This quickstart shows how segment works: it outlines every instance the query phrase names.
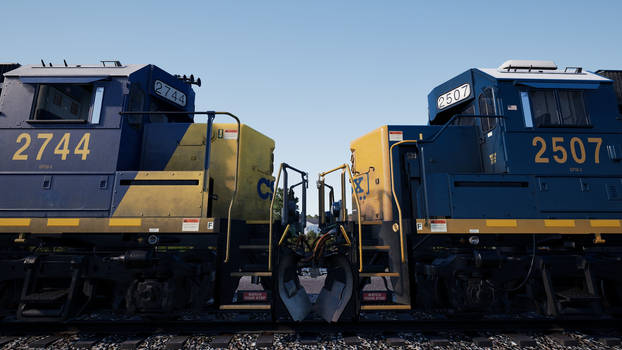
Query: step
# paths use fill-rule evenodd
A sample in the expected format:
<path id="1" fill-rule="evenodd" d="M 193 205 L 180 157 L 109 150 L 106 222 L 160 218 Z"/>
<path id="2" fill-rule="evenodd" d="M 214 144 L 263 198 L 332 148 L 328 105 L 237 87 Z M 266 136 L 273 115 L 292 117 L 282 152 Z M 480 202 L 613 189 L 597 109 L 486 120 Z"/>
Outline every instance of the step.
<path id="1" fill-rule="evenodd" d="M 272 276 L 272 272 L 266 271 L 240 271 L 236 272 L 231 272 L 229 276 L 236 277 L 252 276 L 259 277 L 270 277 Z"/>
<path id="2" fill-rule="evenodd" d="M 388 251 L 392 248 L 388 245 L 363 245 L 362 248 L 363 251 Z"/>
<path id="3" fill-rule="evenodd" d="M 389 310 L 409 310 L 411 309 L 410 305 L 396 304 L 383 304 L 385 305 L 377 304 L 369 304 L 367 305 L 361 305 L 361 310 L 368 311 L 372 311 L 372 310 L 376 311 Z"/>
<path id="4" fill-rule="evenodd" d="M 360 272 L 359 275 L 359 277 L 400 277 L 400 273 L 398 272 Z"/>
<path id="5" fill-rule="evenodd" d="M 224 305 L 220 305 L 219 309 L 222 310 L 270 310 L 272 305 L 268 304 L 226 304 Z"/>
<path id="6" fill-rule="evenodd" d="M 21 299 L 22 302 L 37 302 L 52 301 L 56 301 L 66 296 L 69 292 L 69 288 L 65 289 L 61 289 L 35 293 L 28 294 Z"/>
<path id="7" fill-rule="evenodd" d="M 558 298 L 562 299 L 561 302 L 596 302 L 602 299 L 598 296 L 592 295 L 586 292 L 579 289 L 570 289 L 568 290 L 560 291 L 556 291 L 555 295 L 556 294 Z"/>

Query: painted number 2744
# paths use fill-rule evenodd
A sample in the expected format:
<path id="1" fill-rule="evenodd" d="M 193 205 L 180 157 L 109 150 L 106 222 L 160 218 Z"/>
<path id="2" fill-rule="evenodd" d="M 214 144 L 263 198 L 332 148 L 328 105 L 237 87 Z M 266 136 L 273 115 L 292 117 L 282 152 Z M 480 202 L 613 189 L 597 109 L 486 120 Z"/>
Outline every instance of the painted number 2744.
<path id="1" fill-rule="evenodd" d="M 32 141 L 32 136 L 27 133 L 22 133 L 16 138 L 16 143 L 20 146 L 13 155 L 12 160 L 28 160 L 30 156 L 35 156 L 28 154 Z M 53 151 L 54 154 L 59 155 L 61 160 L 66 160 L 71 151 L 70 149 L 71 137 L 71 133 L 65 133 L 56 144 Z M 86 160 L 90 152 L 89 146 L 91 133 L 85 133 L 81 138 L 73 149 L 73 154 L 81 156 L 81 160 Z M 35 158 L 37 160 L 41 160 L 47 147 L 51 143 L 54 138 L 54 133 L 38 133 L 36 137 L 38 141 L 39 145 Z"/>

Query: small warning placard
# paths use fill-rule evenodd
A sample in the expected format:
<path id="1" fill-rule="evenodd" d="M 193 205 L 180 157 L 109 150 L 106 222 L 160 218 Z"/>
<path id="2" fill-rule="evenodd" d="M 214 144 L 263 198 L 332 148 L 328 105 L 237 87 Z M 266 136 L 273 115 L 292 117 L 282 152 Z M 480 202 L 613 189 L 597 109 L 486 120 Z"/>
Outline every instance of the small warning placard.
<path id="1" fill-rule="evenodd" d="M 403 139 L 403 132 L 401 131 L 389 131 L 389 141 L 402 141 Z"/>
<path id="2" fill-rule="evenodd" d="M 430 223 L 431 232 L 447 232 L 447 221 L 445 220 L 431 220 Z"/>
<path id="3" fill-rule="evenodd" d="M 185 232 L 198 232 L 199 230 L 200 219 L 198 218 L 184 218 L 183 220 L 182 227 L 182 231 Z"/>
<path id="4" fill-rule="evenodd" d="M 238 133 L 237 129 L 225 129 L 224 132 L 223 139 L 228 140 L 236 140 L 238 137 Z"/>
<path id="5" fill-rule="evenodd" d="M 256 291 L 258 292 L 251 291 L 247 291 L 242 293 L 242 299 L 245 301 L 263 301 L 267 300 L 267 292 L 263 291 Z"/>

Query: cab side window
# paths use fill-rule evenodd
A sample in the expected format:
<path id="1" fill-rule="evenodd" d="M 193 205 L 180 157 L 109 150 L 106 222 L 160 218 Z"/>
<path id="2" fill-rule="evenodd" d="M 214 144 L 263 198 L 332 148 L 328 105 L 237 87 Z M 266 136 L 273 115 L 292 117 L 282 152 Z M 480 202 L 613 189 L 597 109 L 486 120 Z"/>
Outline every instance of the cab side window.
<path id="1" fill-rule="evenodd" d="M 61 122 L 63 121 L 87 123 L 90 119 L 93 124 L 98 124 L 100 120 L 100 116 L 104 90 L 103 86 L 95 88 L 92 84 L 39 84 L 34 102 L 33 114 L 30 120 L 37 121 Z"/>
<path id="2" fill-rule="evenodd" d="M 495 115 L 494 100 L 492 88 L 488 87 L 488 88 L 483 89 L 478 98 L 479 115 L 486 116 L 490 116 Z M 487 132 L 493 129 L 496 125 L 496 118 L 481 118 L 481 127 L 483 132 Z"/>
<path id="3" fill-rule="evenodd" d="M 566 126 L 577 127 L 588 126 L 589 122 L 585 107 L 583 92 L 575 90 L 539 89 L 529 90 L 529 97 L 533 122 L 536 127 L 547 127 Z"/>
<path id="4" fill-rule="evenodd" d="M 87 121 L 89 116 L 90 105 L 93 89 L 91 85 L 63 84 L 41 84 L 39 86 L 33 120 L 82 120 Z"/>

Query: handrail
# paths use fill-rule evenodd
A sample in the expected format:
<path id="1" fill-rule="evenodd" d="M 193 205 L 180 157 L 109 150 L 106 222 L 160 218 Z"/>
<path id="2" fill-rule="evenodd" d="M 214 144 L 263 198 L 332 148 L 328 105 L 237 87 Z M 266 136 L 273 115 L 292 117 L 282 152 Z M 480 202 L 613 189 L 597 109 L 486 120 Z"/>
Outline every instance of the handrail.
<path id="1" fill-rule="evenodd" d="M 389 151 L 390 161 L 391 190 L 393 198 L 396 204 L 397 210 L 398 208 L 399 228 L 400 244 L 401 262 L 405 264 L 404 240 L 402 224 L 402 214 L 401 207 L 397 198 L 394 187 L 393 164 L 393 148 L 398 145 L 408 143 L 417 143 L 417 140 L 404 140 L 396 143 L 391 146 Z"/>
<path id="2" fill-rule="evenodd" d="M 449 126 L 451 126 L 452 122 L 457 118 L 464 118 L 462 117 L 478 119 L 479 118 L 489 118 L 502 119 L 505 117 L 501 115 L 463 115 L 457 114 L 453 116 L 441 127 L 441 129 L 434 134 L 430 139 L 419 140 L 419 143 L 431 143 L 435 141 L 447 128 Z"/>
<path id="3" fill-rule="evenodd" d="M 342 235 L 346 241 L 348 246 L 352 246 L 351 241 L 348 236 L 343 226 L 344 225 L 339 225 L 340 230 L 342 234 Z"/>
<path id="4" fill-rule="evenodd" d="M 357 209 L 358 225 L 359 259 L 359 272 L 363 271 L 362 246 L 362 232 L 361 215 L 360 204 L 356 192 L 354 196 Z M 341 169 L 343 169 L 343 171 L 347 170 L 352 185 L 354 182 L 351 170 L 348 164 L 344 164 L 340 166 L 328 171 L 320 173 L 319 176 L 321 178 L 325 177 L 326 175 Z M 342 206 L 345 206 L 345 203 L 342 203 Z"/>
<path id="5" fill-rule="evenodd" d="M 270 205 L 269 212 L 269 231 L 268 254 L 268 271 L 271 271 L 272 263 L 272 238 L 273 216 L 273 207 L 276 196 L 278 186 L 280 179 L 281 172 L 283 168 L 283 163 L 281 163 L 278 172 L 276 180 L 273 187 L 273 193 Z"/>
<path id="6" fill-rule="evenodd" d="M 278 246 L 280 246 L 284 240 L 287 235 L 288 231 L 289 233 L 290 224 L 288 224 L 285 229 L 279 241 Z"/>

